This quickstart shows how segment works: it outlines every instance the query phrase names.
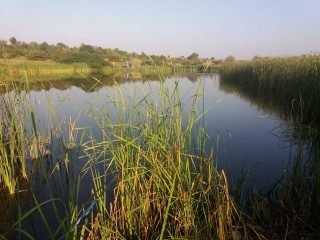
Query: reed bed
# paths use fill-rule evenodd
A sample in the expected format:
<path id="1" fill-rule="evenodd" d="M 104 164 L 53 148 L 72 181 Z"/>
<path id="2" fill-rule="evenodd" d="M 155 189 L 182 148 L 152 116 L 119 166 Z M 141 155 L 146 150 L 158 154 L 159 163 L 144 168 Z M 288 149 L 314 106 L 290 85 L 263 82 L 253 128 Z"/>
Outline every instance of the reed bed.
<path id="1" fill-rule="evenodd" d="M 318 124 L 320 123 L 320 55 L 305 55 L 305 56 L 270 58 L 257 58 L 250 61 L 239 61 L 231 63 L 226 63 L 221 69 L 221 80 L 227 82 L 247 87 L 263 93 L 270 93 L 281 101 L 291 106 L 295 116 L 306 122 Z"/>
<path id="2" fill-rule="evenodd" d="M 247 222 L 251 221 L 260 228 L 258 232 L 270 239 L 318 239 L 320 235 L 319 215 L 320 201 L 319 127 L 320 119 L 320 55 L 309 55 L 300 57 L 280 58 L 259 58 L 249 61 L 242 61 L 226 64 L 221 69 L 221 81 L 248 91 L 254 91 L 255 95 L 260 94 L 268 98 L 272 98 L 283 105 L 282 110 L 286 108 L 290 111 L 284 111 L 287 116 L 283 116 L 288 127 L 285 138 L 298 145 L 298 151 L 293 153 L 286 172 L 278 182 L 250 194 L 245 205 L 247 217 Z"/>
<path id="3" fill-rule="evenodd" d="M 0 91 L 0 125 L 1 129 L 0 138 L 0 232 L 0 239 L 37 239 L 36 232 L 44 231 L 46 235 L 41 236 L 56 239 L 60 236 L 71 238 L 70 232 L 72 217 L 77 216 L 77 201 L 79 180 L 74 170 L 78 156 L 78 149 L 75 143 L 76 136 L 75 123 L 71 120 L 67 122 L 59 121 L 56 117 L 54 108 L 49 104 L 47 109 L 49 118 L 46 127 L 41 125 L 37 117 L 37 110 L 30 102 L 30 83 L 27 78 L 25 85 L 25 89 L 21 91 L 16 81 L 12 81 L 10 86 L 8 85 L 7 91 Z M 45 213 L 43 208 L 50 209 L 51 214 Z M 55 228 L 50 225 L 50 218 L 54 223 Z M 29 227 L 36 221 L 37 227 Z M 2 89 L 6 89 L 7 85 L 3 84 Z M 36 214 L 38 219 L 34 220 Z M 64 213 L 61 215 L 62 208 Z M 14 91 L 15 88 L 20 90 Z"/>
<path id="4" fill-rule="evenodd" d="M 0 173 L 0 187 L 6 192 L 7 190 L 10 194 L 14 194 L 17 186 L 18 178 L 27 178 L 25 159 L 25 152 L 26 138 L 25 127 L 23 119 L 26 113 L 25 99 L 23 99 L 23 96 L 18 96 L 14 94 L 7 93 L 7 94 L 0 93 L 0 126 L 1 130 L 0 135 L 0 160 L 1 164 Z"/>
<path id="5" fill-rule="evenodd" d="M 179 97 L 178 82 L 169 87 L 165 87 L 163 83 L 159 83 L 158 92 L 146 91 L 142 99 L 134 99 L 130 102 L 124 102 L 122 95 L 127 94 L 121 90 L 113 97 L 112 106 L 105 105 L 104 109 L 93 109 L 90 114 L 102 131 L 102 141 L 86 146 L 93 159 L 87 171 L 90 171 L 94 180 L 94 199 L 96 200 L 97 214 L 90 228 L 85 229 L 86 234 L 92 238 L 115 239 L 188 239 L 192 238 L 197 239 L 211 238 L 216 239 L 232 239 L 240 234 L 239 214 L 228 192 L 228 183 L 224 172 L 217 172 L 212 152 L 207 154 L 204 150 L 206 138 L 203 127 L 198 121 L 202 114 L 195 108 L 200 95 L 199 91 L 194 100 L 193 107 L 190 111 L 187 123 L 183 123 L 182 116 L 183 107 Z M 113 107 L 118 111 L 117 119 L 108 118 L 108 107 Z"/>
<path id="6" fill-rule="evenodd" d="M 156 89 L 133 89 L 132 102 L 124 101 L 123 95 L 127 93 L 119 87 L 115 93 L 109 95 L 106 103 L 104 96 L 97 96 L 97 100 L 104 102 L 102 109 L 96 109 L 94 105 L 90 106 L 87 115 L 95 120 L 100 133 L 86 127 L 79 129 L 76 125 L 76 120 L 59 122 L 48 95 L 49 129 L 45 130 L 37 120 L 37 110 L 32 106 L 28 97 L 29 82 L 27 80 L 25 94 L 18 93 L 9 101 L 1 95 L 2 100 L 13 107 L 19 102 L 24 111 L 21 117 L 9 117 L 18 110 L 8 108 L 4 126 L 11 128 L 11 132 L 19 136 L 17 141 L 10 135 L 18 152 L 6 153 L 8 146 L 12 148 L 5 134 L 0 135 L 5 144 L 1 145 L 1 162 L 9 161 L 9 165 L 1 164 L 1 186 L 6 185 L 12 196 L 16 196 L 12 202 L 13 220 L 7 222 L 7 229 L 1 229 L 0 238 L 36 239 L 42 237 L 53 239 L 189 239 L 211 238 L 216 239 L 237 239 L 248 234 L 241 219 L 241 214 L 230 196 L 227 178 L 224 171 L 218 173 L 213 156 L 213 150 L 207 154 L 204 149 L 207 138 L 201 119 L 204 113 L 195 108 L 201 95 L 199 87 L 186 121 L 182 120 L 183 105 L 180 100 L 178 82 L 173 82 L 170 87 L 159 81 Z M 79 202 L 79 197 L 83 184 L 87 185 L 89 181 L 92 185 L 92 197 L 84 202 Z M 27 179 L 26 189 L 21 190 L 22 182 L 16 178 L 20 173 Z M 29 172 L 22 167 L 13 166 L 18 159 L 26 166 L 33 166 Z M 27 227 L 33 216 L 37 216 L 35 230 Z M 114 108 L 118 113 L 116 117 L 109 116 L 109 108 Z M 45 235 L 34 235 L 42 227 Z M 82 166 L 76 164 L 85 159 L 86 164 Z M 137 97 L 139 91 L 143 91 L 143 98 Z M 45 199 L 39 192 L 46 191 Z M 4 180 L 8 174 L 10 183 Z M 27 197 L 22 197 L 21 193 L 26 193 Z M 81 166 L 80 172 L 75 171 Z M 54 219 L 53 225 L 50 219 Z"/>
<path id="7" fill-rule="evenodd" d="M 319 149 L 311 155 L 301 146 L 295 154 L 292 161 L 288 167 L 287 171 L 279 181 L 275 184 L 264 188 L 250 194 L 245 205 L 247 215 L 246 222 L 251 222 L 258 227 L 261 236 L 265 236 L 268 239 L 319 239 L 320 235 L 320 184 Z"/>

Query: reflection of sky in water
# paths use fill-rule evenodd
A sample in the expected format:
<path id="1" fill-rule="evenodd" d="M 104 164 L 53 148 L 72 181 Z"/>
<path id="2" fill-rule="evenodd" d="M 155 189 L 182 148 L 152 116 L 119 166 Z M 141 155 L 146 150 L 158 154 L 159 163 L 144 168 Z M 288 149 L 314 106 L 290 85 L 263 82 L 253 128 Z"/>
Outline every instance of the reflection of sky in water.
<path id="1" fill-rule="evenodd" d="M 204 119 L 207 124 L 207 133 L 214 142 L 214 151 L 220 168 L 225 169 L 227 173 L 238 176 L 245 163 L 245 169 L 255 165 L 248 181 L 249 185 L 256 184 L 259 186 L 268 184 L 272 178 L 274 180 L 280 176 L 287 163 L 290 149 L 286 147 L 277 137 L 272 134 L 273 129 L 279 126 L 280 122 L 275 118 L 268 118 L 260 117 L 266 114 L 260 110 L 255 106 L 245 101 L 238 96 L 234 94 L 223 92 L 219 87 L 219 80 L 218 76 L 198 75 L 198 81 L 191 81 L 185 77 L 168 78 L 164 84 L 170 88 L 174 85 L 174 80 L 179 80 L 180 96 L 182 100 L 184 109 L 188 109 L 193 100 L 193 97 L 198 87 L 199 82 L 202 81 L 201 94 L 204 93 L 204 97 L 200 97 L 197 107 L 199 111 L 208 109 Z M 41 124 L 46 124 L 47 112 L 51 110 L 47 106 L 47 97 L 51 100 L 57 116 L 60 120 L 64 118 L 68 121 L 70 117 L 74 120 L 77 119 L 77 124 L 79 127 L 90 126 L 97 126 L 92 118 L 83 117 L 87 113 L 89 105 L 96 113 L 103 107 L 108 106 L 109 112 L 111 116 L 114 109 L 111 104 L 112 96 L 121 96 L 114 93 L 114 89 L 121 89 L 125 100 L 132 103 L 135 94 L 138 99 L 143 97 L 153 89 L 150 97 L 154 101 L 159 98 L 155 89 L 159 89 L 160 82 L 156 81 L 144 82 L 135 82 L 128 82 L 115 87 L 103 87 L 95 92 L 88 93 L 76 87 L 71 87 L 65 91 L 53 89 L 46 91 L 32 92 L 33 101 L 38 105 L 38 114 Z M 92 132 L 98 138 L 99 133 L 98 129 L 93 128 Z"/>

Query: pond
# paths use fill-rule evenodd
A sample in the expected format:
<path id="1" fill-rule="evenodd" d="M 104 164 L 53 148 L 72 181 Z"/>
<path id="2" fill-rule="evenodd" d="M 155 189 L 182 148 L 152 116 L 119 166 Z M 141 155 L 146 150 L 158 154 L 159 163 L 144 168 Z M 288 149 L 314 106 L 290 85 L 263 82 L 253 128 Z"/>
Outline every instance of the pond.
<path id="1" fill-rule="evenodd" d="M 198 123 L 205 128 L 207 139 L 205 149 L 208 153 L 213 149 L 214 160 L 219 171 L 225 170 L 230 185 L 235 185 L 241 176 L 246 176 L 242 187 L 246 190 L 259 189 L 269 186 L 280 178 L 286 170 L 290 161 L 291 154 L 296 150 L 296 146 L 283 136 L 289 131 L 286 122 L 279 114 L 271 99 L 260 96 L 250 97 L 234 87 L 220 83 L 220 76 L 216 74 L 181 74 L 173 76 L 159 77 L 151 76 L 141 81 L 127 74 L 115 82 L 113 78 L 99 79 L 95 78 L 60 80 L 31 85 L 30 98 L 38 129 L 50 134 L 60 128 L 64 138 L 73 142 L 87 142 L 93 140 L 102 141 L 101 128 L 95 119 L 101 117 L 100 112 L 106 111 L 111 122 L 117 124 L 119 112 L 116 104 L 141 102 L 148 97 L 156 105 L 160 103 L 159 89 L 164 86 L 170 91 L 177 87 L 182 107 L 183 121 L 187 124 L 189 111 L 195 97 L 199 97 L 196 108 L 199 118 Z M 53 159 L 50 165 L 56 168 L 67 166 L 62 174 L 50 174 L 55 171 L 48 171 L 48 176 L 42 176 L 46 167 L 41 163 L 28 166 L 33 175 L 30 181 L 38 202 L 54 198 L 70 199 L 70 194 L 74 194 L 72 188 L 78 189 L 76 202 L 81 204 L 92 200 L 92 184 L 91 176 L 86 167 L 88 160 L 86 156 L 82 154 L 81 150 L 67 152 L 62 164 L 57 164 L 61 159 Z M 34 214 L 31 221 L 25 222 L 27 231 L 33 232 L 35 236 L 43 236 L 48 235 L 45 224 L 57 227 L 57 222 L 53 220 L 44 221 L 39 214 Z M 51 219 L 52 207 L 44 205 L 42 210 L 47 219 Z M 55 216 L 63 216 L 64 207 L 57 205 Z M 112 196 L 113 192 L 111 187 L 109 194 Z M 71 161 L 74 156 L 78 161 Z M 31 207 L 26 204 L 26 211 Z M 58 147 L 56 151 L 64 152 Z M 32 197 L 25 202 L 33 201 Z M 66 146 L 72 150 L 74 146 Z M 74 181 L 75 185 L 69 184 Z M 63 142 L 68 145 L 68 141 Z"/>
<path id="2" fill-rule="evenodd" d="M 191 74 L 185 75 L 167 76 L 163 85 L 173 89 L 173 82 L 177 80 L 183 108 L 187 112 L 197 91 L 200 89 L 201 96 L 197 105 L 197 110 L 205 112 L 202 120 L 205 124 L 208 137 L 207 150 L 213 145 L 215 158 L 219 169 L 224 169 L 229 177 L 234 181 L 242 174 L 251 169 L 246 181 L 246 186 L 259 188 L 269 185 L 280 177 L 287 167 L 290 155 L 294 148 L 287 140 L 281 137 L 281 132 L 288 131 L 284 121 L 276 112 L 270 109 L 270 103 L 267 98 L 265 104 L 256 105 L 255 101 L 244 97 L 237 89 L 230 90 L 230 86 L 221 85 L 219 75 Z M 44 90 L 31 91 L 32 101 L 35 105 L 40 124 L 48 123 L 48 105 L 52 105 L 58 120 L 77 120 L 76 124 L 78 128 L 91 127 L 94 138 L 101 138 L 99 131 L 95 131 L 96 123 L 88 114 L 94 107 L 96 112 L 108 105 L 109 117 L 116 119 L 112 102 L 120 89 L 124 101 L 133 101 L 133 98 L 141 99 L 151 93 L 155 102 L 160 97 L 155 95 L 160 85 L 160 80 L 147 80 L 141 81 L 125 79 L 119 84 L 112 84 L 113 79 L 109 79 L 110 85 L 97 84 L 90 87 L 67 85 L 63 89 L 54 87 Z"/>

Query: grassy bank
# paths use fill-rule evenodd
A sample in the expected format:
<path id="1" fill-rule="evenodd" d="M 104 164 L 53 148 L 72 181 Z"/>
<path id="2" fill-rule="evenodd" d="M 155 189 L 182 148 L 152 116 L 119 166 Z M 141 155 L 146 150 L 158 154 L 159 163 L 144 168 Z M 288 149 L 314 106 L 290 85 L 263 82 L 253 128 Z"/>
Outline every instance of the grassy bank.
<path id="1" fill-rule="evenodd" d="M 65 64 L 59 63 L 49 60 L 41 61 L 31 60 L 26 60 L 26 58 L 20 57 L 21 58 L 9 59 L 0 59 L 0 75 L 2 80 L 11 80 L 13 76 L 23 76 L 27 75 L 29 79 L 37 77 L 38 78 L 44 78 L 45 76 L 56 75 L 56 77 L 69 76 L 76 74 L 82 74 L 86 75 L 96 73 L 107 75 L 115 74 L 128 76 L 133 75 L 146 75 L 155 74 L 159 76 L 169 74 L 185 72 L 194 73 L 203 73 L 207 72 L 214 73 L 218 72 L 218 67 L 210 65 L 199 65 L 183 66 L 179 65 L 175 66 L 174 65 L 170 66 L 165 65 L 161 66 L 157 66 L 150 56 L 150 65 L 142 65 L 138 63 L 131 68 L 122 67 L 123 62 L 114 62 L 109 66 L 104 66 L 97 68 L 91 68 L 85 63 L 79 63 Z"/>

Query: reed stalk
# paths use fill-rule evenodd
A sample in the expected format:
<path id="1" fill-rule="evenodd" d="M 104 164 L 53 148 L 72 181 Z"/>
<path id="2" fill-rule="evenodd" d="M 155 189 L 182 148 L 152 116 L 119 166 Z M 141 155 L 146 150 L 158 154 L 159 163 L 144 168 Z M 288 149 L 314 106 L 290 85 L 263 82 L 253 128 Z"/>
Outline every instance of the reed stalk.
<path id="1" fill-rule="evenodd" d="M 156 91 L 149 89 L 143 89 L 143 97 L 139 99 L 135 98 L 130 102 L 125 102 L 123 96 L 127 92 L 120 88 L 115 96 L 111 100 L 112 104 L 108 105 L 98 111 L 93 110 L 90 114 L 102 131 L 103 140 L 86 147 L 88 151 L 93 150 L 98 157 L 92 158 L 95 164 L 88 165 L 95 183 L 94 188 L 94 195 L 97 202 L 98 235 L 103 238 L 145 239 L 182 238 L 212 238 L 227 239 L 232 238 L 235 231 L 234 220 L 236 211 L 228 192 L 228 184 L 224 173 L 220 174 L 216 169 L 213 157 L 205 154 L 203 141 L 206 135 L 199 137 L 202 143 L 192 141 L 196 128 L 202 129 L 199 120 L 203 114 L 195 108 L 200 95 L 195 96 L 194 104 L 189 113 L 188 123 L 182 120 L 183 105 L 180 101 L 178 82 L 174 82 L 172 86 L 165 86 L 163 82 L 157 86 Z M 113 107 L 118 111 L 117 119 L 108 118 L 108 107 Z M 104 172 L 99 168 L 104 165 Z M 192 152 L 200 152 L 197 156 Z M 111 192 L 112 196 L 104 195 Z"/>
<path id="2" fill-rule="evenodd" d="M 320 111 L 320 57 L 319 53 L 314 55 L 307 55 L 294 57 L 272 58 L 258 58 L 248 61 L 241 61 L 230 63 L 226 63 L 221 69 L 221 81 L 236 84 L 240 86 L 255 90 L 262 93 L 268 93 L 281 101 L 285 101 L 282 103 L 291 106 L 295 117 L 297 117 L 307 123 L 318 125 L 320 122 Z"/>

